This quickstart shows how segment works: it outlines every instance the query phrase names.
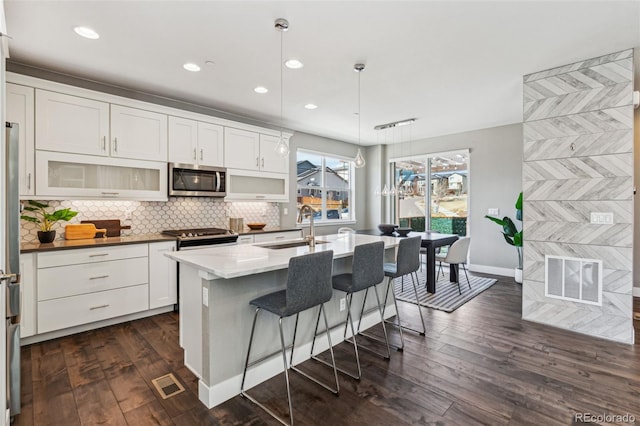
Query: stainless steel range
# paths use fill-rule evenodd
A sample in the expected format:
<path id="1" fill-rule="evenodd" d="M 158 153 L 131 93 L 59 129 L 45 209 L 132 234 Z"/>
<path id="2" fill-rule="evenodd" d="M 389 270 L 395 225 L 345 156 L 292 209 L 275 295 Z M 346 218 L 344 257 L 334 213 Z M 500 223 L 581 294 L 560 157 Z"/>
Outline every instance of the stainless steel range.
<path id="1" fill-rule="evenodd" d="M 162 231 L 162 234 L 176 237 L 178 244 L 178 250 L 183 250 L 195 248 L 203 248 L 203 246 L 207 246 L 224 244 L 228 245 L 237 243 L 238 234 L 226 229 L 218 228 L 198 228 L 196 229 L 191 229 L 169 230 Z"/>

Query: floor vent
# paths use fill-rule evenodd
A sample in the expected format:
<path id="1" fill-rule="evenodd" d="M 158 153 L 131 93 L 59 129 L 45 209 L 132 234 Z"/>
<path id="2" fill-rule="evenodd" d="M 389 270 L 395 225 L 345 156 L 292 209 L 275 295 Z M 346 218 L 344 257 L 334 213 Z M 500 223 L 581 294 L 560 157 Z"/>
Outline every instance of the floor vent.
<path id="1" fill-rule="evenodd" d="M 184 391 L 185 389 L 175 377 L 172 373 L 168 374 L 152 380 L 153 384 L 163 399 L 167 399 L 176 395 Z"/>

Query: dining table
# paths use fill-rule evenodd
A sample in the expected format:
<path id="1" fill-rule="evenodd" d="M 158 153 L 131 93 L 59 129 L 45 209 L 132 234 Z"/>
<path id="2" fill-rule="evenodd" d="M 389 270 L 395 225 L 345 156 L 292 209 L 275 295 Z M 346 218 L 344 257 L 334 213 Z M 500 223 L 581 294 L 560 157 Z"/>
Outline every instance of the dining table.
<path id="1" fill-rule="evenodd" d="M 368 235 L 393 236 L 400 238 L 421 236 L 421 247 L 425 248 L 426 254 L 426 288 L 428 293 L 436 294 L 436 249 L 440 247 L 447 246 L 453 244 L 460 237 L 455 234 L 445 234 L 432 231 L 420 232 L 411 231 L 405 236 L 400 236 L 396 231 L 392 234 L 384 234 L 376 229 L 357 230 L 356 233 Z M 449 278 L 450 282 L 457 282 L 458 270 L 458 265 L 451 264 Z"/>

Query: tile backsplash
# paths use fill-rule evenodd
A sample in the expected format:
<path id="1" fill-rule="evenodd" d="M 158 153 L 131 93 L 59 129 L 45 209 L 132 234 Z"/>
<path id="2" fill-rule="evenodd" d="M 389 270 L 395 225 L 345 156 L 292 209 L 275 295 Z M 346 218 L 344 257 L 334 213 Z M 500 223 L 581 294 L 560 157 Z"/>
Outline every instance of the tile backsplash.
<path id="1" fill-rule="evenodd" d="M 69 222 L 59 222 L 53 227 L 57 232 L 56 239 L 63 239 L 64 225 L 71 223 L 78 223 L 82 220 L 120 219 L 122 224 L 131 226 L 132 230 L 123 230 L 122 235 L 131 235 L 155 233 L 169 229 L 214 227 L 229 228 L 229 217 L 242 217 L 245 225 L 250 222 L 262 222 L 267 224 L 267 228 L 278 227 L 280 223 L 279 208 L 277 203 L 263 202 L 225 202 L 217 198 L 201 197 L 196 198 L 184 197 L 171 197 L 168 202 L 104 200 L 65 200 L 41 201 L 48 203 L 52 209 L 69 208 L 80 213 Z M 24 220 L 21 223 L 21 239 L 23 243 L 37 241 L 38 225 Z"/>

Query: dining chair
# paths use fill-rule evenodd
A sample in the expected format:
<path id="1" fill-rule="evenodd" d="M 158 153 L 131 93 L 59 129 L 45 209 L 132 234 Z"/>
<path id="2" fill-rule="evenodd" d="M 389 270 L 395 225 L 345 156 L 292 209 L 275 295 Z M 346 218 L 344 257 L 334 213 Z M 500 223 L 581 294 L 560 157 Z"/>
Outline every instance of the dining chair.
<path id="1" fill-rule="evenodd" d="M 462 265 L 468 284 L 469 288 L 471 288 L 469 279 L 465 265 L 466 265 L 470 243 L 470 237 L 462 237 L 456 241 L 451 245 L 446 253 L 436 255 L 436 261 L 440 262 L 436 281 L 437 281 L 442 270 L 442 262 L 448 263 L 450 265 Z M 458 274 L 456 281 L 459 292 L 461 294 L 459 274 Z"/>

